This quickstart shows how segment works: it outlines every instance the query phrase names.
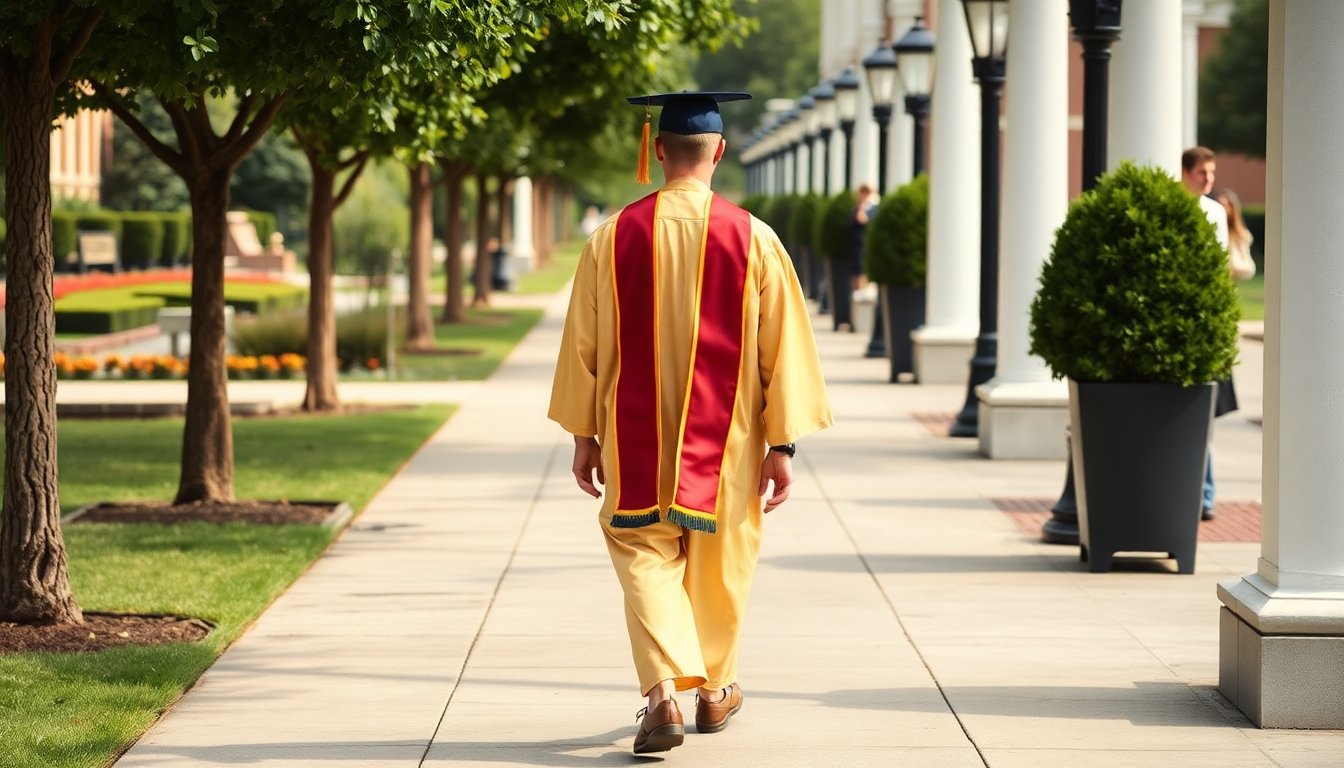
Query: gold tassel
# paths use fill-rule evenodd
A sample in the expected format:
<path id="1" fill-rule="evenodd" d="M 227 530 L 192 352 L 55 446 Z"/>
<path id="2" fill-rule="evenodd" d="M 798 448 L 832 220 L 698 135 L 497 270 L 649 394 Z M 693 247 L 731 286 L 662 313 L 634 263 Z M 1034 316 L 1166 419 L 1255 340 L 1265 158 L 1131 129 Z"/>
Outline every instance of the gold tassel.
<path id="1" fill-rule="evenodd" d="M 649 172 L 650 112 L 646 106 L 646 119 L 642 129 L 640 152 L 637 165 L 636 181 L 640 184 L 647 185 L 652 183 Z"/>

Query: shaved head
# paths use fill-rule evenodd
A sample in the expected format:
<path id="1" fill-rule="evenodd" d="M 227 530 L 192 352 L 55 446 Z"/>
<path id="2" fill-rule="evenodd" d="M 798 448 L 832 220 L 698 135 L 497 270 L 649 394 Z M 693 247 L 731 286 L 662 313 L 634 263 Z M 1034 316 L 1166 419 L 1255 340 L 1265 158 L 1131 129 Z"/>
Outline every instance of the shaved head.
<path id="1" fill-rule="evenodd" d="M 723 137 L 719 133 L 683 134 L 660 132 L 658 136 L 666 163 L 678 166 L 691 166 L 712 160 Z"/>

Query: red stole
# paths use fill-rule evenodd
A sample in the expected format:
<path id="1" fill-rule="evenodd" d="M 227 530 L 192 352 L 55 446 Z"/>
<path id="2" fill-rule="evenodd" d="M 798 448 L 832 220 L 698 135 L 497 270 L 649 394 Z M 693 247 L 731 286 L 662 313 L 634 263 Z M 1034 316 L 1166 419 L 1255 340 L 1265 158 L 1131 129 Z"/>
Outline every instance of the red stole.
<path id="1" fill-rule="evenodd" d="M 659 522 L 664 512 L 667 520 L 689 529 L 715 533 L 725 447 L 738 394 L 737 387 L 742 362 L 744 294 L 750 244 L 750 214 L 712 193 L 706 214 L 706 230 L 699 254 L 690 364 L 685 400 L 681 403 L 675 493 L 671 506 L 662 511 L 659 502 L 661 436 L 658 331 L 659 320 L 675 322 L 676 309 L 660 313 L 658 294 L 656 219 L 659 192 L 628 205 L 619 215 L 613 234 L 613 275 L 617 313 L 618 368 L 614 401 L 616 511 L 611 524 L 616 527 L 639 527 Z"/>

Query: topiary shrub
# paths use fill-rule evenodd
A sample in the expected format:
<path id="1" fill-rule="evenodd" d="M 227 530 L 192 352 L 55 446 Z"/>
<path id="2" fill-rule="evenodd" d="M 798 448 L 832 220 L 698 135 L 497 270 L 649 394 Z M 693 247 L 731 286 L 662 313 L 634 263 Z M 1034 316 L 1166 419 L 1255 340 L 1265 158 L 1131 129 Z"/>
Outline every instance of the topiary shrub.
<path id="1" fill-rule="evenodd" d="M 765 195 L 756 194 L 745 197 L 739 204 L 740 207 L 759 218 L 761 218 L 761 209 L 766 199 Z"/>
<path id="2" fill-rule="evenodd" d="M 810 252 L 815 241 L 815 226 L 819 210 L 822 204 L 822 197 L 817 194 L 806 194 L 798 197 L 793 205 L 792 218 L 788 235 L 791 247 L 802 252 Z"/>
<path id="3" fill-rule="evenodd" d="M 797 198 L 791 195 L 786 195 L 773 198 L 769 208 L 766 212 L 768 216 L 766 221 L 780 238 L 785 241 L 786 248 L 789 244 L 786 240 L 789 236 L 793 213 Z"/>
<path id="4" fill-rule="evenodd" d="M 851 191 L 845 190 L 834 195 L 819 206 L 818 213 L 814 226 L 814 237 L 813 246 L 816 251 L 832 261 L 850 259 L 853 245 L 852 219 L 856 204 L 855 197 Z"/>
<path id="5" fill-rule="evenodd" d="M 877 210 L 867 225 L 864 249 L 864 265 L 866 274 L 873 282 L 894 287 L 911 288 L 923 288 L 926 270 L 928 202 L 928 177 L 923 174 L 899 188 L 880 203 Z"/>
<path id="6" fill-rule="evenodd" d="M 130 269 L 147 269 L 157 264 L 162 254 L 164 235 L 164 223 L 162 215 L 156 212 L 123 212 L 121 215 L 122 223 L 121 256 L 122 267 Z"/>
<path id="7" fill-rule="evenodd" d="M 1031 307 L 1031 352 L 1046 360 L 1055 377 L 1090 382 L 1168 383 L 1185 386 L 1229 378 L 1237 355 L 1238 302 L 1224 252 L 1196 199 L 1164 171 L 1125 163 L 1072 203 L 1041 273 L 1040 287 Z"/>

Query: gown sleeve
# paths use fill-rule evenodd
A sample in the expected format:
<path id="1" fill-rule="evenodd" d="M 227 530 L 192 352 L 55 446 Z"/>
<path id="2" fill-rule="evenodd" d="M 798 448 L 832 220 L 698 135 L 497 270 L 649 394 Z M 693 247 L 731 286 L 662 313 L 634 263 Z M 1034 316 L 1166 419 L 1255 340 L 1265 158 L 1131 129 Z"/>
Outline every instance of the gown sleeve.
<path id="1" fill-rule="evenodd" d="M 597 435 L 596 411 L 597 405 L 597 341 L 598 321 L 595 292 L 596 270 L 595 238 L 591 238 L 585 247 L 578 264 L 565 323 L 553 381 L 548 417 L 569 432 L 580 437 L 592 437 Z"/>
<path id="2" fill-rule="evenodd" d="M 754 222 L 753 247 L 758 248 L 761 274 L 758 349 L 759 372 L 764 396 L 763 416 L 767 442 L 772 445 L 788 443 L 831 425 L 833 420 L 809 314 L 799 281 L 789 258 L 778 238 L 769 228 Z"/>

